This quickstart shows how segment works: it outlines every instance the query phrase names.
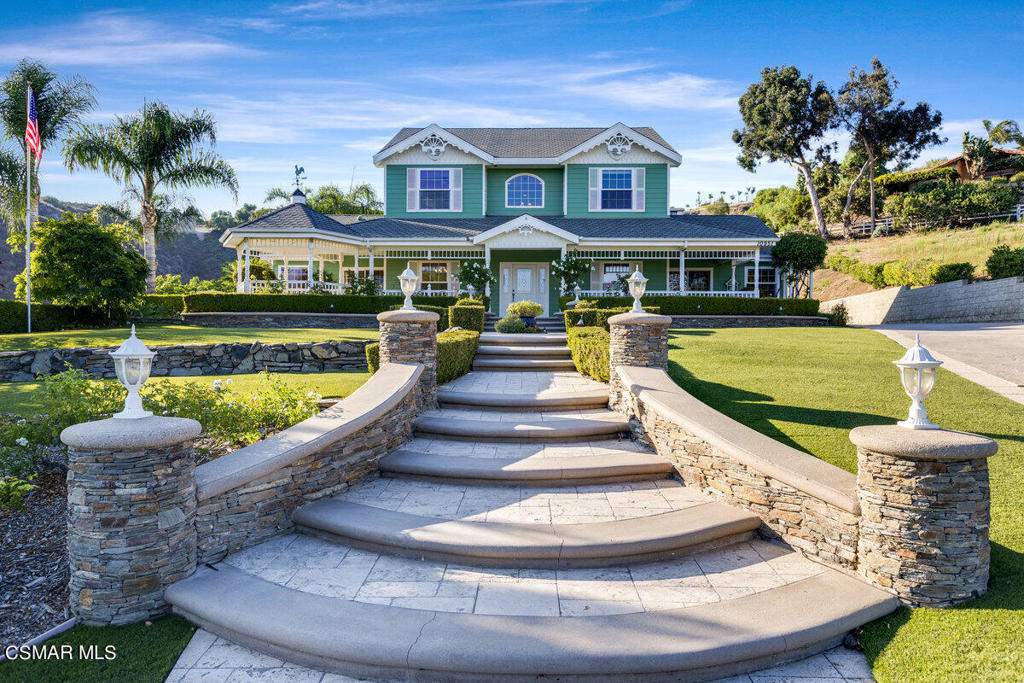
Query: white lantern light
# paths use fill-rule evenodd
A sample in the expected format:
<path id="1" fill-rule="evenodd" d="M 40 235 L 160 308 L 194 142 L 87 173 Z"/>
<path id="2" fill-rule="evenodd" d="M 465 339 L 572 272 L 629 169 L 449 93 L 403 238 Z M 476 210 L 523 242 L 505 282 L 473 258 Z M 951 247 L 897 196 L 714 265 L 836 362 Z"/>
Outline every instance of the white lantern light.
<path id="1" fill-rule="evenodd" d="M 631 276 L 627 280 L 630 293 L 634 300 L 632 312 L 644 312 L 639 301 L 644 294 L 648 280 L 642 274 L 637 268 Z"/>
<path id="2" fill-rule="evenodd" d="M 410 296 L 416 291 L 419 278 L 407 264 L 407 268 L 400 274 L 399 278 L 401 289 L 405 296 L 405 301 L 403 306 L 403 310 L 415 310 Z"/>
<path id="3" fill-rule="evenodd" d="M 574 304 L 578 304 L 580 300 L 580 294 L 582 290 L 578 282 L 573 289 L 575 296 L 575 298 L 572 303 Z"/>
<path id="4" fill-rule="evenodd" d="M 933 389 L 936 381 L 937 369 L 942 363 L 934 358 L 927 350 L 920 345 L 920 335 L 918 333 L 913 347 L 909 349 L 901 359 L 893 362 L 900 368 L 902 386 L 912 401 L 907 420 L 897 422 L 900 427 L 916 430 L 939 429 L 942 428 L 928 421 L 927 414 L 923 402 Z"/>
<path id="5" fill-rule="evenodd" d="M 113 417 L 121 419 L 138 419 L 152 416 L 152 412 L 143 410 L 139 390 L 148 379 L 150 375 L 152 364 L 152 360 L 157 354 L 151 351 L 136 337 L 134 324 L 132 325 L 130 337 L 115 351 L 110 354 L 114 361 L 117 378 L 126 389 L 128 393 L 125 400 L 124 409 Z"/>
<path id="6" fill-rule="evenodd" d="M 470 284 L 468 285 L 467 286 L 467 291 L 469 295 L 470 298 L 474 298 L 475 292 L 475 287 L 472 287 L 474 286 Z"/>

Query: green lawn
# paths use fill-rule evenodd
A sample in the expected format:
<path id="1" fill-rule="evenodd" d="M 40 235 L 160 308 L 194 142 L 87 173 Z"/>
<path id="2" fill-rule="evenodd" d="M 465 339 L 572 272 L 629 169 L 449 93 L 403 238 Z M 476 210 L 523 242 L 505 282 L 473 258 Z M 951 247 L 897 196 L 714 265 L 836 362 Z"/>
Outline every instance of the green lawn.
<path id="1" fill-rule="evenodd" d="M 73 658 L 31 661 L 7 661 L 0 664 L 0 683 L 63 683 L 73 681 L 77 683 L 162 683 L 195 631 L 195 627 L 180 617 L 170 616 L 154 620 L 149 627 L 143 623 L 121 626 L 95 628 L 78 626 L 48 641 L 46 646 L 72 645 Z M 108 646 L 113 646 L 116 658 L 103 660 L 79 658 L 80 646 L 87 648 L 93 645 L 102 656 Z"/>
<path id="2" fill-rule="evenodd" d="M 377 340 L 379 332 L 377 328 L 369 329 L 283 328 L 279 329 L 255 328 L 224 328 L 161 324 L 136 326 L 137 336 L 149 346 L 194 343 L 249 342 L 256 340 L 266 343 L 360 340 Z M 0 351 L 22 350 L 47 348 L 94 347 L 118 346 L 129 336 L 129 328 L 71 330 L 28 334 L 10 334 L 0 335 Z"/>
<path id="3" fill-rule="evenodd" d="M 826 328 L 783 328 L 779 329 L 692 330 L 671 332 L 669 372 L 682 387 L 717 409 L 763 433 L 850 471 L 856 471 L 856 452 L 848 438 L 849 430 L 858 425 L 888 423 L 905 417 L 908 404 L 891 361 L 903 355 L 903 347 L 870 330 Z M 997 440 L 1001 451 L 990 460 L 992 496 L 992 573 L 988 595 L 950 610 L 903 609 L 866 627 L 859 636 L 880 682 L 937 681 L 1020 680 L 1024 669 L 1024 481 L 1024 407 L 942 369 L 938 383 L 927 403 L 930 419 L 946 427 L 984 434 Z"/>
<path id="4" fill-rule="evenodd" d="M 325 397 L 344 397 L 363 384 L 370 376 L 367 371 L 340 371 L 316 373 L 274 373 L 274 376 L 289 385 L 315 391 Z M 28 415 L 42 407 L 39 397 L 41 381 L 0 383 L 0 413 L 10 413 L 22 415 Z M 260 375 L 255 374 L 247 375 L 216 375 L 197 377 L 177 377 L 155 378 L 149 382 L 165 380 L 178 384 L 199 383 L 211 384 L 218 379 L 224 381 L 231 380 L 230 390 L 240 393 L 251 393 L 258 385 Z M 116 382 L 116 380 L 95 380 L 101 382 Z"/>

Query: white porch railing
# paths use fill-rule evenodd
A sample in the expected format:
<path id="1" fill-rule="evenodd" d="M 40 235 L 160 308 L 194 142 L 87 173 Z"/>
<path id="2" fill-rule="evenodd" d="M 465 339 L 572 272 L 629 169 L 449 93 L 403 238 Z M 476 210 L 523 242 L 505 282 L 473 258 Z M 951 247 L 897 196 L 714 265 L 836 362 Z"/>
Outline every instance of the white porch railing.
<path id="1" fill-rule="evenodd" d="M 260 280 L 250 280 L 248 291 L 252 293 L 262 293 L 279 291 L 287 294 L 307 293 L 313 287 L 330 294 L 344 294 L 350 285 L 326 282 L 291 281 L 277 280 L 266 281 Z M 245 283 L 237 283 L 236 292 L 245 292 Z"/>
<path id="2" fill-rule="evenodd" d="M 688 290 L 684 292 L 676 290 L 647 290 L 644 295 L 671 296 L 680 296 L 733 297 L 756 298 L 758 294 L 754 291 L 704 290 Z M 614 296 L 614 293 L 602 290 L 582 290 L 579 295 L 584 298 L 589 297 Z"/>
<path id="3" fill-rule="evenodd" d="M 414 296 L 459 296 L 459 290 L 449 290 L 419 290 L 415 292 Z M 400 295 L 404 296 L 401 290 L 393 289 L 391 290 L 384 290 L 381 294 L 390 295 Z"/>

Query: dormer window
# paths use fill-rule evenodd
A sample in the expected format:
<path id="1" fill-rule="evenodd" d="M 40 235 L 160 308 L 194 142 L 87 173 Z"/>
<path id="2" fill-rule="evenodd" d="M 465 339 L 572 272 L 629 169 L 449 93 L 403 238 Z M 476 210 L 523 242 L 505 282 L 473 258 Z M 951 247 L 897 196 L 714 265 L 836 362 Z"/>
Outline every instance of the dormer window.
<path id="1" fill-rule="evenodd" d="M 624 168 L 589 168 L 589 211 L 594 212 L 641 212 L 645 210 L 645 168 Z"/>
<path id="2" fill-rule="evenodd" d="M 512 176 L 505 182 L 506 194 L 506 208 L 544 208 L 544 182 L 536 175 L 523 173 Z"/>
<path id="3" fill-rule="evenodd" d="M 462 212 L 462 168 L 408 168 L 407 173 L 407 210 L 413 212 Z"/>

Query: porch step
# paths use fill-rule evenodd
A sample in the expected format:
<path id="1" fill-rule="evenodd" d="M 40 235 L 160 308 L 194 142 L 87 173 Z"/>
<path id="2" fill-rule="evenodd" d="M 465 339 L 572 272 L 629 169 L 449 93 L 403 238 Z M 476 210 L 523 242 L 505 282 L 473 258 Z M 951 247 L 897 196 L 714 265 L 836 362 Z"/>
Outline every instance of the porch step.
<path id="1" fill-rule="evenodd" d="M 501 358 L 478 357 L 474 361 L 472 367 L 475 370 L 535 371 L 570 370 L 576 368 L 571 358 L 545 359 Z"/>
<path id="2" fill-rule="evenodd" d="M 497 356 L 538 357 L 572 357 L 568 347 L 549 344 L 533 346 L 521 345 L 501 345 L 487 343 L 478 345 L 477 356 Z"/>
<path id="3" fill-rule="evenodd" d="M 552 417 L 523 415 L 521 420 L 517 413 L 509 413 L 503 421 L 501 413 L 494 413 L 494 417 L 486 420 L 460 416 L 464 411 L 443 409 L 429 412 L 413 420 L 413 428 L 416 435 L 428 437 L 435 436 L 461 440 L 504 442 L 523 442 L 540 441 L 549 442 L 589 440 L 624 435 L 629 431 L 629 422 L 624 416 L 609 410 L 596 410 L 582 412 L 586 417 Z"/>
<path id="4" fill-rule="evenodd" d="M 647 481 L 668 477 L 673 470 L 671 463 L 665 459 L 648 453 L 620 450 L 587 457 L 479 457 L 417 452 L 413 446 L 394 451 L 380 460 L 380 470 L 386 476 L 441 482 L 447 481 L 473 485 L 571 486 L 628 481 Z"/>
<path id="5" fill-rule="evenodd" d="M 191 577 L 169 586 L 164 594 L 176 613 L 219 636 L 297 664 L 363 678 L 395 680 L 533 680 L 541 675 L 552 680 L 610 681 L 631 680 L 703 680 L 750 671 L 818 652 L 838 644 L 848 631 L 896 609 L 896 599 L 856 579 L 828 569 L 814 576 L 740 598 L 696 606 L 650 612 L 583 617 L 464 614 L 367 603 L 287 588 L 223 563 L 215 569 L 200 567 Z"/>
<path id="6" fill-rule="evenodd" d="M 677 557 L 687 552 L 747 540 L 760 525 L 760 519 L 748 512 L 718 503 L 706 503 L 681 510 L 612 521 L 574 524 L 531 524 L 449 520 L 402 512 L 331 498 L 311 503 L 295 511 L 292 518 L 301 531 L 356 547 L 403 556 L 418 557 L 482 566 L 527 567 L 590 567 Z"/>
<path id="7" fill-rule="evenodd" d="M 530 333 L 526 334 L 502 334 L 494 332 L 483 332 L 480 337 L 479 344 L 516 345 L 524 345 L 529 346 L 553 344 L 564 346 L 567 342 L 567 335 L 555 333 L 547 334 Z"/>
<path id="8" fill-rule="evenodd" d="M 530 409 L 544 411 L 571 408 L 594 408 L 608 406 L 608 390 L 602 389 L 542 394 L 511 394 L 453 391 L 442 386 L 437 391 L 438 402 L 443 406 L 460 407 L 473 407 L 486 410 L 503 409 L 517 410 Z"/>

